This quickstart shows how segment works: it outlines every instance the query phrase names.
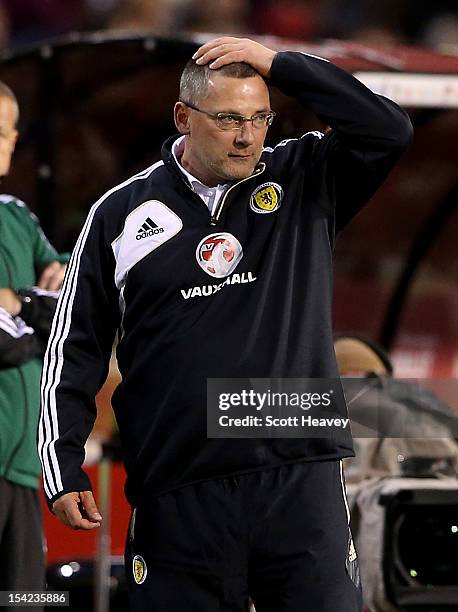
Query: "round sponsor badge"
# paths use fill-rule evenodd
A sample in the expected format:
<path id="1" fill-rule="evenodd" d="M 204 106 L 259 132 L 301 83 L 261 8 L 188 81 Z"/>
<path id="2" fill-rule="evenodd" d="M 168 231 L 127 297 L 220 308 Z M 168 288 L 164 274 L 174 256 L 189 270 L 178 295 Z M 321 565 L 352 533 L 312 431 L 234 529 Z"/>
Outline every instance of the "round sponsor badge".
<path id="1" fill-rule="evenodd" d="M 196 258 L 199 265 L 206 273 L 215 278 L 222 278 L 227 276 L 232 273 L 243 256 L 243 250 L 241 244 L 232 234 L 225 232 L 221 232 L 208 235 L 202 239 L 196 250 Z"/>
<path id="2" fill-rule="evenodd" d="M 250 198 L 250 208 L 255 212 L 259 214 L 267 214 L 275 211 L 280 207 L 283 197 L 283 188 L 278 184 L 273 182 L 269 182 L 261 185 L 255 189 Z"/>

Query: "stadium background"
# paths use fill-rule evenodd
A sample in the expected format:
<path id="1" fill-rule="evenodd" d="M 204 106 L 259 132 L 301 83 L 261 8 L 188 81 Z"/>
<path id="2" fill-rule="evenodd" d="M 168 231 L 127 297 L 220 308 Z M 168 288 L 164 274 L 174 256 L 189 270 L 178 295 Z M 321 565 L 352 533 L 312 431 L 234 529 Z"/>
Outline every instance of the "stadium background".
<path id="1" fill-rule="evenodd" d="M 108 188 L 157 160 L 163 139 L 174 131 L 171 112 L 181 68 L 195 45 L 210 33 L 264 36 L 275 48 L 298 48 L 322 55 L 349 69 L 389 73 L 458 74 L 458 17 L 454 0 L 320 0 L 216 0 L 210 3 L 190 0 L 0 0 L 0 77 L 16 91 L 21 108 L 20 137 L 11 173 L 1 188 L 20 197 L 37 213 L 48 236 L 59 250 L 71 250 L 91 204 Z M 458 284 L 457 229 L 458 94 L 456 78 L 445 104 L 407 105 L 416 130 L 415 142 L 378 194 L 340 237 L 336 251 L 334 322 L 337 333 L 359 333 L 381 342 L 392 352 L 396 376 L 419 378 L 444 393 L 447 400 L 458 409 L 458 400 L 441 381 L 458 377 Z M 268 140 L 273 142 L 324 126 L 289 100 L 275 92 L 272 105 L 279 115 Z M 50 562 L 70 554 L 91 556 L 95 551 L 95 534 L 72 534 L 45 512 Z M 123 471 L 114 467 L 112 553 L 122 554 L 127 507 L 122 495 Z M 99 397 L 100 416 L 93 441 L 104 441 L 113 429 L 108 397 L 117 377 L 114 369 Z M 97 467 L 91 467 L 94 479 L 97 484 Z"/>

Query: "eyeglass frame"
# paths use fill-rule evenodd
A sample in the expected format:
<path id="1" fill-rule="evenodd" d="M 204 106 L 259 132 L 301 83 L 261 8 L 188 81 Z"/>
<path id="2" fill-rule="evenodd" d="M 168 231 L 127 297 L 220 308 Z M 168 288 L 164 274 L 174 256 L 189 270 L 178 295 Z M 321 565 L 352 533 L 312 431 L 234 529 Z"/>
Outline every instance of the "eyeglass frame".
<path id="1" fill-rule="evenodd" d="M 180 99 L 179 101 L 187 106 L 193 110 L 195 110 L 208 116 L 215 120 L 217 125 L 222 131 L 241 130 L 243 127 L 243 125 L 236 127 L 221 127 L 219 120 L 221 115 L 231 115 L 235 117 L 239 117 L 243 122 L 244 125 L 247 122 L 251 122 L 254 129 L 260 129 L 263 127 L 268 127 L 272 124 L 276 114 L 272 109 L 267 112 L 261 113 L 256 113 L 249 118 L 237 113 L 234 113 L 221 111 L 217 113 L 212 113 L 208 111 L 203 110 L 185 101 Z M 256 117 L 262 114 L 266 114 L 266 121 L 265 126 L 256 127 L 253 122 Z"/>

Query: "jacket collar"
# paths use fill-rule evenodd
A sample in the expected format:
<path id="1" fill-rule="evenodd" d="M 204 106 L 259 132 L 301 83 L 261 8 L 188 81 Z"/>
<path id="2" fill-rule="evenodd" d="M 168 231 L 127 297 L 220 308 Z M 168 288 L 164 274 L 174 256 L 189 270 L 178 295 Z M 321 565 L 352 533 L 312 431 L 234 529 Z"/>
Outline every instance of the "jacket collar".
<path id="1" fill-rule="evenodd" d="M 167 139 L 162 145 L 161 154 L 162 158 L 167 169 L 173 174 L 179 178 L 181 182 L 185 184 L 192 189 L 192 187 L 189 181 L 179 167 L 172 152 L 173 143 L 181 137 L 181 134 L 175 134 Z M 266 165 L 262 162 L 258 162 L 252 176 L 258 174 L 260 169 Z M 233 183 L 236 184 L 237 180 Z"/>

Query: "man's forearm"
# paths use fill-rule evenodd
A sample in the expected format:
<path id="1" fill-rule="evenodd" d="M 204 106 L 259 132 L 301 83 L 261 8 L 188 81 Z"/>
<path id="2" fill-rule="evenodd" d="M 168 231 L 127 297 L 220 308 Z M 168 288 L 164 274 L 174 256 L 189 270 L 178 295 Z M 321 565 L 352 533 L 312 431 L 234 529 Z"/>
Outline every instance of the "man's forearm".
<path id="1" fill-rule="evenodd" d="M 356 141 L 371 148 L 381 149 L 392 148 L 406 148 L 412 137 L 412 127 L 407 114 L 393 102 L 372 92 L 353 76 L 326 60 L 298 52 L 278 52 L 273 61 L 271 72 L 271 83 L 285 93 L 297 99 L 305 106 L 309 108 L 336 131 L 342 138 L 354 143 Z"/>

